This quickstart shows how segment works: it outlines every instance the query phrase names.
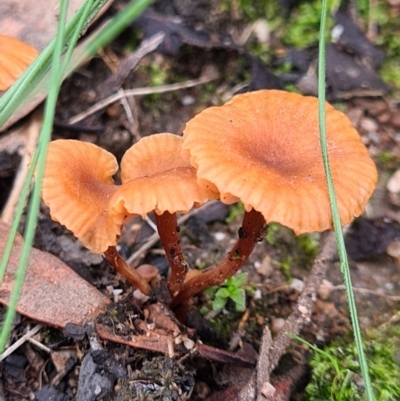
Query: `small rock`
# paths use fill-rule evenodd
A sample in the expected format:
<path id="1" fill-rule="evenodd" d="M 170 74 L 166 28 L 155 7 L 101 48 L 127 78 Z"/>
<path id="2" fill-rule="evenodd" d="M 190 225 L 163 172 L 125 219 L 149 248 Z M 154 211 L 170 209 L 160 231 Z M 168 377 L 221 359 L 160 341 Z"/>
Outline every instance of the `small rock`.
<path id="1" fill-rule="evenodd" d="M 397 170 L 392 176 L 389 180 L 386 187 L 388 191 L 388 196 L 390 201 L 393 205 L 400 206 L 400 170 Z"/>
<path id="2" fill-rule="evenodd" d="M 388 111 L 388 107 L 387 103 L 383 100 L 382 99 L 378 99 L 376 100 L 372 100 L 368 102 L 367 110 L 369 115 L 375 117 L 383 113 Z"/>
<path id="3" fill-rule="evenodd" d="M 213 234 L 215 235 L 214 236 L 217 241 L 221 241 L 225 239 L 226 235 L 225 233 L 221 232 L 217 232 Z"/>
<path id="4" fill-rule="evenodd" d="M 364 117 L 360 119 L 359 124 L 360 128 L 365 131 L 368 132 L 376 132 L 378 129 L 378 125 L 375 120 L 367 117 Z"/>
<path id="5" fill-rule="evenodd" d="M 393 113 L 391 118 L 390 119 L 389 123 L 395 128 L 400 128 L 400 110 L 398 110 Z"/>
<path id="6" fill-rule="evenodd" d="M 184 347 L 188 350 L 192 350 L 194 348 L 195 344 L 195 342 L 191 339 L 186 336 L 183 336 L 183 341 Z"/>
<path id="7" fill-rule="evenodd" d="M 400 241 L 392 241 L 388 246 L 386 250 L 387 254 L 395 259 L 398 264 L 400 264 Z"/>
<path id="8" fill-rule="evenodd" d="M 375 131 L 369 131 L 368 133 L 368 137 L 370 141 L 371 142 L 376 145 L 377 145 L 381 142 L 381 138 L 379 134 Z"/>
<path id="9" fill-rule="evenodd" d="M 387 190 L 391 192 L 396 193 L 400 192 L 400 170 L 397 170 L 392 176 L 389 180 L 387 184 Z"/>
<path id="10" fill-rule="evenodd" d="M 328 299 L 332 292 L 333 288 L 333 284 L 329 281 L 324 279 L 321 284 L 318 290 L 318 295 L 320 299 L 324 300 Z"/>
<path id="11" fill-rule="evenodd" d="M 181 97 L 181 102 L 183 106 L 188 106 L 194 104 L 195 100 L 196 99 L 192 96 L 188 95 Z"/>
<path id="12" fill-rule="evenodd" d="M 299 293 L 301 293 L 303 291 L 304 287 L 304 282 L 302 280 L 294 278 L 292 281 L 291 285 L 290 283 L 290 288 L 294 290 Z"/>
<path id="13" fill-rule="evenodd" d="M 270 36 L 271 32 L 270 28 L 266 19 L 257 19 L 253 24 L 253 31 L 259 43 L 268 44 L 270 40 Z"/>
<path id="14" fill-rule="evenodd" d="M 360 108 L 353 108 L 346 112 L 347 117 L 349 118 L 352 123 L 352 125 L 356 127 L 358 125 L 363 114 L 363 110 Z"/>
<path id="15" fill-rule="evenodd" d="M 381 124 L 385 124 L 389 122 L 392 116 L 392 115 L 390 111 L 386 111 L 380 114 L 376 117 L 377 121 Z"/>
<path id="16" fill-rule="evenodd" d="M 263 395 L 267 400 L 271 400 L 275 399 L 274 397 L 276 390 L 270 383 L 266 382 L 262 385 L 261 392 Z"/>
<path id="17" fill-rule="evenodd" d="M 257 273 L 262 276 L 267 277 L 271 276 L 273 272 L 273 266 L 271 257 L 268 254 L 263 260 L 261 264 L 257 267 L 256 268 Z"/>
<path id="18" fill-rule="evenodd" d="M 277 333 L 282 329 L 285 323 L 285 319 L 281 318 L 271 317 L 271 329 L 272 333 L 276 334 Z"/>
<path id="19" fill-rule="evenodd" d="M 306 307 L 302 305 L 299 305 L 298 308 L 298 310 L 301 314 L 306 315 L 308 311 Z"/>

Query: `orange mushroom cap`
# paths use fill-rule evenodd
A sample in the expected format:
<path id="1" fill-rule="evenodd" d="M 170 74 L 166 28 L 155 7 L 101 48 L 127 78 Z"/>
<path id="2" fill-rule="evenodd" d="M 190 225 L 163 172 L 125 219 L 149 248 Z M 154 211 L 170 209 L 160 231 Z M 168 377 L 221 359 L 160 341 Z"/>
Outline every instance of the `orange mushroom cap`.
<path id="1" fill-rule="evenodd" d="M 163 133 L 145 137 L 131 147 L 124 155 L 121 162 L 121 179 L 123 184 L 110 201 L 110 211 L 119 214 L 124 213 L 141 215 L 143 217 L 149 212 L 154 211 L 158 214 L 180 212 L 185 213 L 194 207 L 198 207 L 209 199 L 216 199 L 217 193 L 208 188 L 197 185 L 196 171 L 190 164 L 182 158 L 181 153 L 182 138 L 173 134 Z"/>
<path id="2" fill-rule="evenodd" d="M 37 56 L 38 52 L 35 48 L 16 38 L 4 35 L 0 35 L 0 91 L 6 91 L 34 60 Z"/>
<path id="3" fill-rule="evenodd" d="M 236 96 L 224 106 L 208 108 L 188 122 L 184 131 L 183 154 L 197 169 L 197 176 L 214 184 L 220 192 L 221 201 L 237 198 L 243 202 L 247 211 L 253 208 L 261 213 L 268 222 L 277 222 L 293 229 L 296 234 L 331 229 L 333 225 L 326 181 L 320 148 L 317 98 L 276 90 L 263 90 Z M 326 122 L 328 154 L 342 225 L 347 224 L 362 213 L 376 185 L 377 179 L 377 170 L 357 132 L 345 115 L 326 103 Z"/>
<path id="4" fill-rule="evenodd" d="M 113 185 L 113 175 L 118 171 L 118 164 L 116 159 L 112 154 L 93 144 L 74 140 L 57 140 L 50 143 L 48 153 L 42 191 L 42 197 L 45 203 L 49 207 L 52 219 L 57 221 L 66 226 L 83 244 L 86 248 L 96 253 L 103 253 L 111 246 L 115 245 L 120 234 L 124 216 L 115 214 L 111 216 L 108 212 L 108 202 L 119 186 Z"/>

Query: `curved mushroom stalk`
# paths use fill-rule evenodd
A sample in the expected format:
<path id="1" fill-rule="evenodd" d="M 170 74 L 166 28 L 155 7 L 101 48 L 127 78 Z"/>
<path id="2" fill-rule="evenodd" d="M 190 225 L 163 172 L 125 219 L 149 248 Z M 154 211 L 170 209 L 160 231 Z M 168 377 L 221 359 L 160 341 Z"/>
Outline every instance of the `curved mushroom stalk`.
<path id="1" fill-rule="evenodd" d="M 132 285 L 136 288 L 140 290 L 143 294 L 147 295 L 150 293 L 151 287 L 143 277 L 139 275 L 139 273 L 124 260 L 118 252 L 115 246 L 111 246 L 105 251 L 104 255 L 113 268 L 122 276 Z"/>
<path id="2" fill-rule="evenodd" d="M 242 226 L 239 230 L 239 238 L 227 257 L 218 265 L 212 269 L 196 276 L 186 282 L 183 289 L 173 301 L 172 307 L 176 307 L 187 299 L 212 286 L 221 284 L 227 279 L 233 276 L 243 265 L 248 258 L 257 243 L 265 237 L 267 227 L 266 222 L 262 214 L 253 209 L 245 214 L 243 220 Z"/>
<path id="3" fill-rule="evenodd" d="M 179 229 L 177 225 L 176 212 L 186 213 L 194 207 L 198 207 L 208 200 L 217 198 L 218 194 L 211 188 L 204 188 L 198 185 L 195 169 L 180 156 L 181 150 L 182 138 L 168 133 L 162 133 L 143 138 L 127 151 L 121 161 L 121 180 L 123 184 L 111 199 L 109 204 L 110 214 L 136 214 L 143 217 L 154 211 L 159 234 L 171 269 L 168 285 L 171 295 L 175 297 L 182 288 L 187 266 L 179 242 Z"/>
<path id="4" fill-rule="evenodd" d="M 177 220 L 176 213 L 169 213 L 167 211 L 161 214 L 154 213 L 156 222 L 162 245 L 165 251 L 168 262 L 171 270 L 168 281 L 168 288 L 172 297 L 177 296 L 179 292 L 183 289 L 185 276 L 188 270 L 188 267 L 180 245 L 179 231 L 180 231 Z"/>

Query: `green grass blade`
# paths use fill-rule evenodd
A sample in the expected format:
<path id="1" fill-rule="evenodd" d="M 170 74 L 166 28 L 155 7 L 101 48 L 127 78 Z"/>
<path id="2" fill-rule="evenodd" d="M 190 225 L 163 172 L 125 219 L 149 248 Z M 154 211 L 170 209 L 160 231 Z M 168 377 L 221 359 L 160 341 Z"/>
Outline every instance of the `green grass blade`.
<path id="1" fill-rule="evenodd" d="M 38 84 L 50 68 L 55 46 L 55 38 L 40 54 L 35 61 L 22 75 L 8 91 L 3 96 L 0 100 L 0 127 L 5 123 L 23 100 Z M 81 18 L 86 9 L 86 2 L 74 15 L 67 24 L 65 28 L 65 39 L 64 43 L 69 43 L 75 32 Z M 95 12 L 96 12 L 105 4 L 107 0 L 95 0 L 92 5 L 89 11 L 90 16 L 89 20 L 93 18 Z M 84 23 L 87 25 L 88 21 Z"/>
<path id="2" fill-rule="evenodd" d="M 68 9 L 69 0 L 62 0 L 60 12 L 52 66 L 52 71 L 51 88 L 46 102 L 44 116 L 44 122 L 40 134 L 39 145 L 35 152 L 39 154 L 38 158 L 43 160 L 43 163 L 38 163 L 37 174 L 39 184 L 35 184 L 31 200 L 28 215 L 25 235 L 19 265 L 17 271 L 14 285 L 0 335 L 0 352 L 3 352 L 7 339 L 9 335 L 16 312 L 16 308 L 22 287 L 32 245 L 39 212 L 41 187 L 40 184 L 44 171 L 44 158 L 46 154 L 48 142 L 50 141 L 57 97 L 62 80 L 62 73 L 60 69 L 61 58 L 64 44 L 65 23 Z"/>
<path id="3" fill-rule="evenodd" d="M 30 191 L 33 175 L 36 169 L 36 183 L 34 187 L 29 207 L 28 218 L 25 233 L 25 240 L 17 273 L 13 291 L 0 335 L 0 353 L 3 351 L 15 316 L 15 310 L 21 290 L 37 223 L 40 204 L 41 184 L 44 172 L 45 160 L 52 129 L 57 96 L 64 76 L 74 68 L 78 63 L 71 60 L 73 51 L 81 32 L 85 30 L 90 21 L 107 0 L 88 0 L 79 10 L 68 24 L 59 25 L 59 30 L 57 36 L 20 80 L 3 97 L 0 101 L 0 127 L 15 109 L 7 107 L 14 104 L 18 105 L 18 100 L 29 92 L 35 89 L 35 85 L 43 78 L 51 64 L 51 78 L 44 116 L 44 123 L 40 135 L 39 143 L 32 160 L 21 194 L 18 204 L 16 214 L 0 265 L 0 284 L 3 279 L 22 214 Z M 122 11 L 106 26 L 101 29 L 100 34 L 87 43 L 82 54 L 78 58 L 78 62 L 93 55 L 118 34 L 152 2 L 152 0 L 138 0 L 131 3 Z M 66 44 L 70 45 L 62 62 L 61 56 Z M 63 1 L 63 5 L 69 1 Z"/>
<path id="4" fill-rule="evenodd" d="M 327 8 L 327 0 L 323 0 L 323 5 L 321 15 L 321 20 L 319 46 L 318 77 L 319 124 L 320 134 L 320 139 L 323 161 L 327 182 L 329 194 L 332 215 L 340 261 L 340 265 L 346 289 L 350 314 L 362 375 L 364 380 L 367 398 L 370 401 L 375 400 L 362 343 L 361 333 L 358 321 L 357 311 L 355 302 L 347 256 L 340 220 L 333 182 L 330 170 L 327 148 L 326 137 L 325 98 L 325 39 Z"/>

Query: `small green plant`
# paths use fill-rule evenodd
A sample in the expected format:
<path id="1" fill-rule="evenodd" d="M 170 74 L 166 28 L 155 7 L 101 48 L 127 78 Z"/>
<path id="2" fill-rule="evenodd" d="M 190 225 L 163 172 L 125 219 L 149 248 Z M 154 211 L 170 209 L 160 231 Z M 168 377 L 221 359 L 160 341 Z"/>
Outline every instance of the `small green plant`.
<path id="1" fill-rule="evenodd" d="M 229 213 L 225 220 L 225 222 L 229 224 L 230 223 L 240 216 L 242 216 L 244 212 L 244 207 L 242 203 L 240 202 L 238 202 L 230 206 L 229 211 Z"/>
<path id="2" fill-rule="evenodd" d="M 246 306 L 246 300 L 245 289 L 243 286 L 247 278 L 247 273 L 242 273 L 237 275 L 226 280 L 224 284 L 219 288 L 215 286 L 208 288 L 205 292 L 212 300 L 212 310 L 219 310 L 224 308 L 229 299 L 233 301 L 235 306 L 235 311 L 241 312 L 245 310 Z"/>
<path id="3" fill-rule="evenodd" d="M 311 380 L 306 389 L 306 396 L 308 401 L 326 400 L 339 401 L 358 401 L 364 400 L 364 382 L 359 372 L 360 367 L 356 350 L 354 343 L 347 344 L 341 339 L 331 343 L 324 351 L 312 347 L 315 351 L 309 363 L 313 369 Z M 389 337 L 378 335 L 376 338 L 364 341 L 364 345 L 373 387 L 376 395 L 376 399 L 380 401 L 394 401 L 400 399 L 400 365 L 396 351 L 399 345 L 395 336 Z"/>

